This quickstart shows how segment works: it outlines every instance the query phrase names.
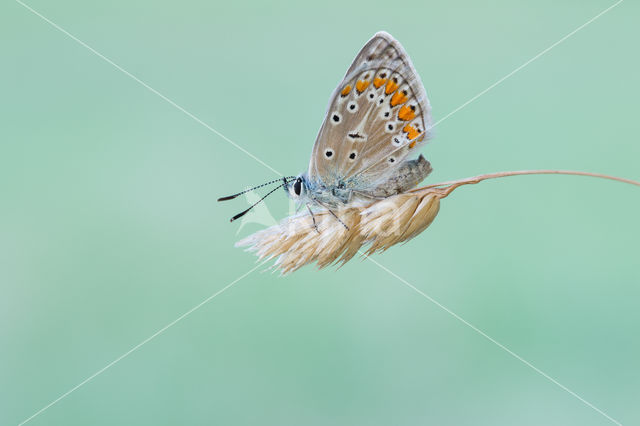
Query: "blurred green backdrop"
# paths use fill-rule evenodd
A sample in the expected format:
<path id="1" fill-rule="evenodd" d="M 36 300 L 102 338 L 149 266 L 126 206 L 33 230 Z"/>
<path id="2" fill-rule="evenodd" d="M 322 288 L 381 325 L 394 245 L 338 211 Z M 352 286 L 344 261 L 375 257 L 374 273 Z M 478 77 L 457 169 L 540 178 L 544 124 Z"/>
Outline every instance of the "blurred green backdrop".
<path id="1" fill-rule="evenodd" d="M 234 241 L 261 227 L 252 223 L 240 230 L 227 219 L 246 205 L 244 199 L 218 205 L 217 197 L 278 176 L 13 1 L 0 4 L 0 122 L 0 425 L 17 424 L 254 266 L 253 256 L 233 247 Z M 611 422 L 373 264 L 355 260 L 339 270 L 306 268 L 287 277 L 255 272 L 28 423 L 35 425 L 414 425 L 419 424 L 474 425 L 606 425 Z M 330 94 L 358 50 L 375 31 L 386 29 L 405 45 L 422 77 L 437 120 L 613 3 L 609 1 L 494 1 L 316 2 L 122 1 L 102 2 L 29 0 L 31 6 L 284 174 L 303 172 Z M 612 182 L 565 176 L 514 177 L 461 189 L 445 201 L 435 223 L 417 239 L 375 259 L 624 424 L 640 424 L 640 353 L 639 188 Z M 567 168 L 639 178 L 639 4 L 628 0 L 437 127 L 437 136 L 424 151 L 434 167 L 431 183 L 493 171 L 535 168 Z M 267 202 L 278 219 L 289 205 L 282 193 Z"/>

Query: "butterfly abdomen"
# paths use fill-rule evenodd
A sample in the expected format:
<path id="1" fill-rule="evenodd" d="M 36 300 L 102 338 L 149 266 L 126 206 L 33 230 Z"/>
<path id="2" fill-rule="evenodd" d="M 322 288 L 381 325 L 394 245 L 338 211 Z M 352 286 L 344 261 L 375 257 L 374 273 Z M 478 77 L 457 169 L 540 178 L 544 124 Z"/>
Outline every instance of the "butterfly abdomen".
<path id="1" fill-rule="evenodd" d="M 398 168 L 396 172 L 385 181 L 366 194 L 376 198 L 387 197 L 397 194 L 403 193 L 413 188 L 428 176 L 433 169 L 430 164 L 421 154 L 418 159 L 404 161 Z"/>

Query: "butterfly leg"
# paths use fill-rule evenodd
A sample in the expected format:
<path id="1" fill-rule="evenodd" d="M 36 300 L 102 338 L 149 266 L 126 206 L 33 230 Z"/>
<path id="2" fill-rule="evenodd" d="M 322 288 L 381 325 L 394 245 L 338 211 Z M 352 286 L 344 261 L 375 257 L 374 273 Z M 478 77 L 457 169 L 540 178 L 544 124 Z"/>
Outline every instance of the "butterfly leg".
<path id="1" fill-rule="evenodd" d="M 306 206 L 312 218 L 314 229 L 315 227 L 316 232 L 320 233 L 319 229 L 318 229 L 315 217 L 308 203 L 307 202 Z"/>
<path id="2" fill-rule="evenodd" d="M 328 210 L 334 218 L 344 226 L 346 230 L 349 230 L 349 227 L 335 214 L 332 210 L 328 209 Z"/>
<path id="3" fill-rule="evenodd" d="M 318 200 L 314 198 L 314 202 L 327 209 L 332 216 L 340 223 L 344 226 L 346 230 L 349 230 L 349 228 L 333 211 L 326 205 Z"/>

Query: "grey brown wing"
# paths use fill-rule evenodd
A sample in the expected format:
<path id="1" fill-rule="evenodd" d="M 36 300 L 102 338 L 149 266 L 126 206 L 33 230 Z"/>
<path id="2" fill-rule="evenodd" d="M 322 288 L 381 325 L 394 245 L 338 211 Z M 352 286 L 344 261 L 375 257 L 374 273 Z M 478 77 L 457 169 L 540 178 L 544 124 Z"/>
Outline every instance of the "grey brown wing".
<path id="1" fill-rule="evenodd" d="M 349 188 L 361 190 L 371 189 L 388 178 L 415 148 L 430 138 L 431 119 L 429 102 L 423 86 L 405 50 L 391 35 L 379 31 L 362 49 L 331 97 L 326 116 L 314 145 L 308 172 L 309 178 L 330 187 L 342 184 Z"/>

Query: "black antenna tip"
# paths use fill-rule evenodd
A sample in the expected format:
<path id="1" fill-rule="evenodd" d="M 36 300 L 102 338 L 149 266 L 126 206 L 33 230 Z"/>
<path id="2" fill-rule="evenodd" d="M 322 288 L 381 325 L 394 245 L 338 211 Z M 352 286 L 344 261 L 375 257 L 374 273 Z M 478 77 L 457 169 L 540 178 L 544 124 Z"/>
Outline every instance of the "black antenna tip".
<path id="1" fill-rule="evenodd" d="M 232 222 L 238 219 L 246 214 L 252 208 L 250 208 L 237 214 L 230 219 L 230 222 Z"/>
<path id="2" fill-rule="evenodd" d="M 218 198 L 217 200 L 218 202 L 223 201 L 229 200 L 233 199 L 237 197 L 237 195 L 230 195 L 232 196 L 227 196 Z"/>

